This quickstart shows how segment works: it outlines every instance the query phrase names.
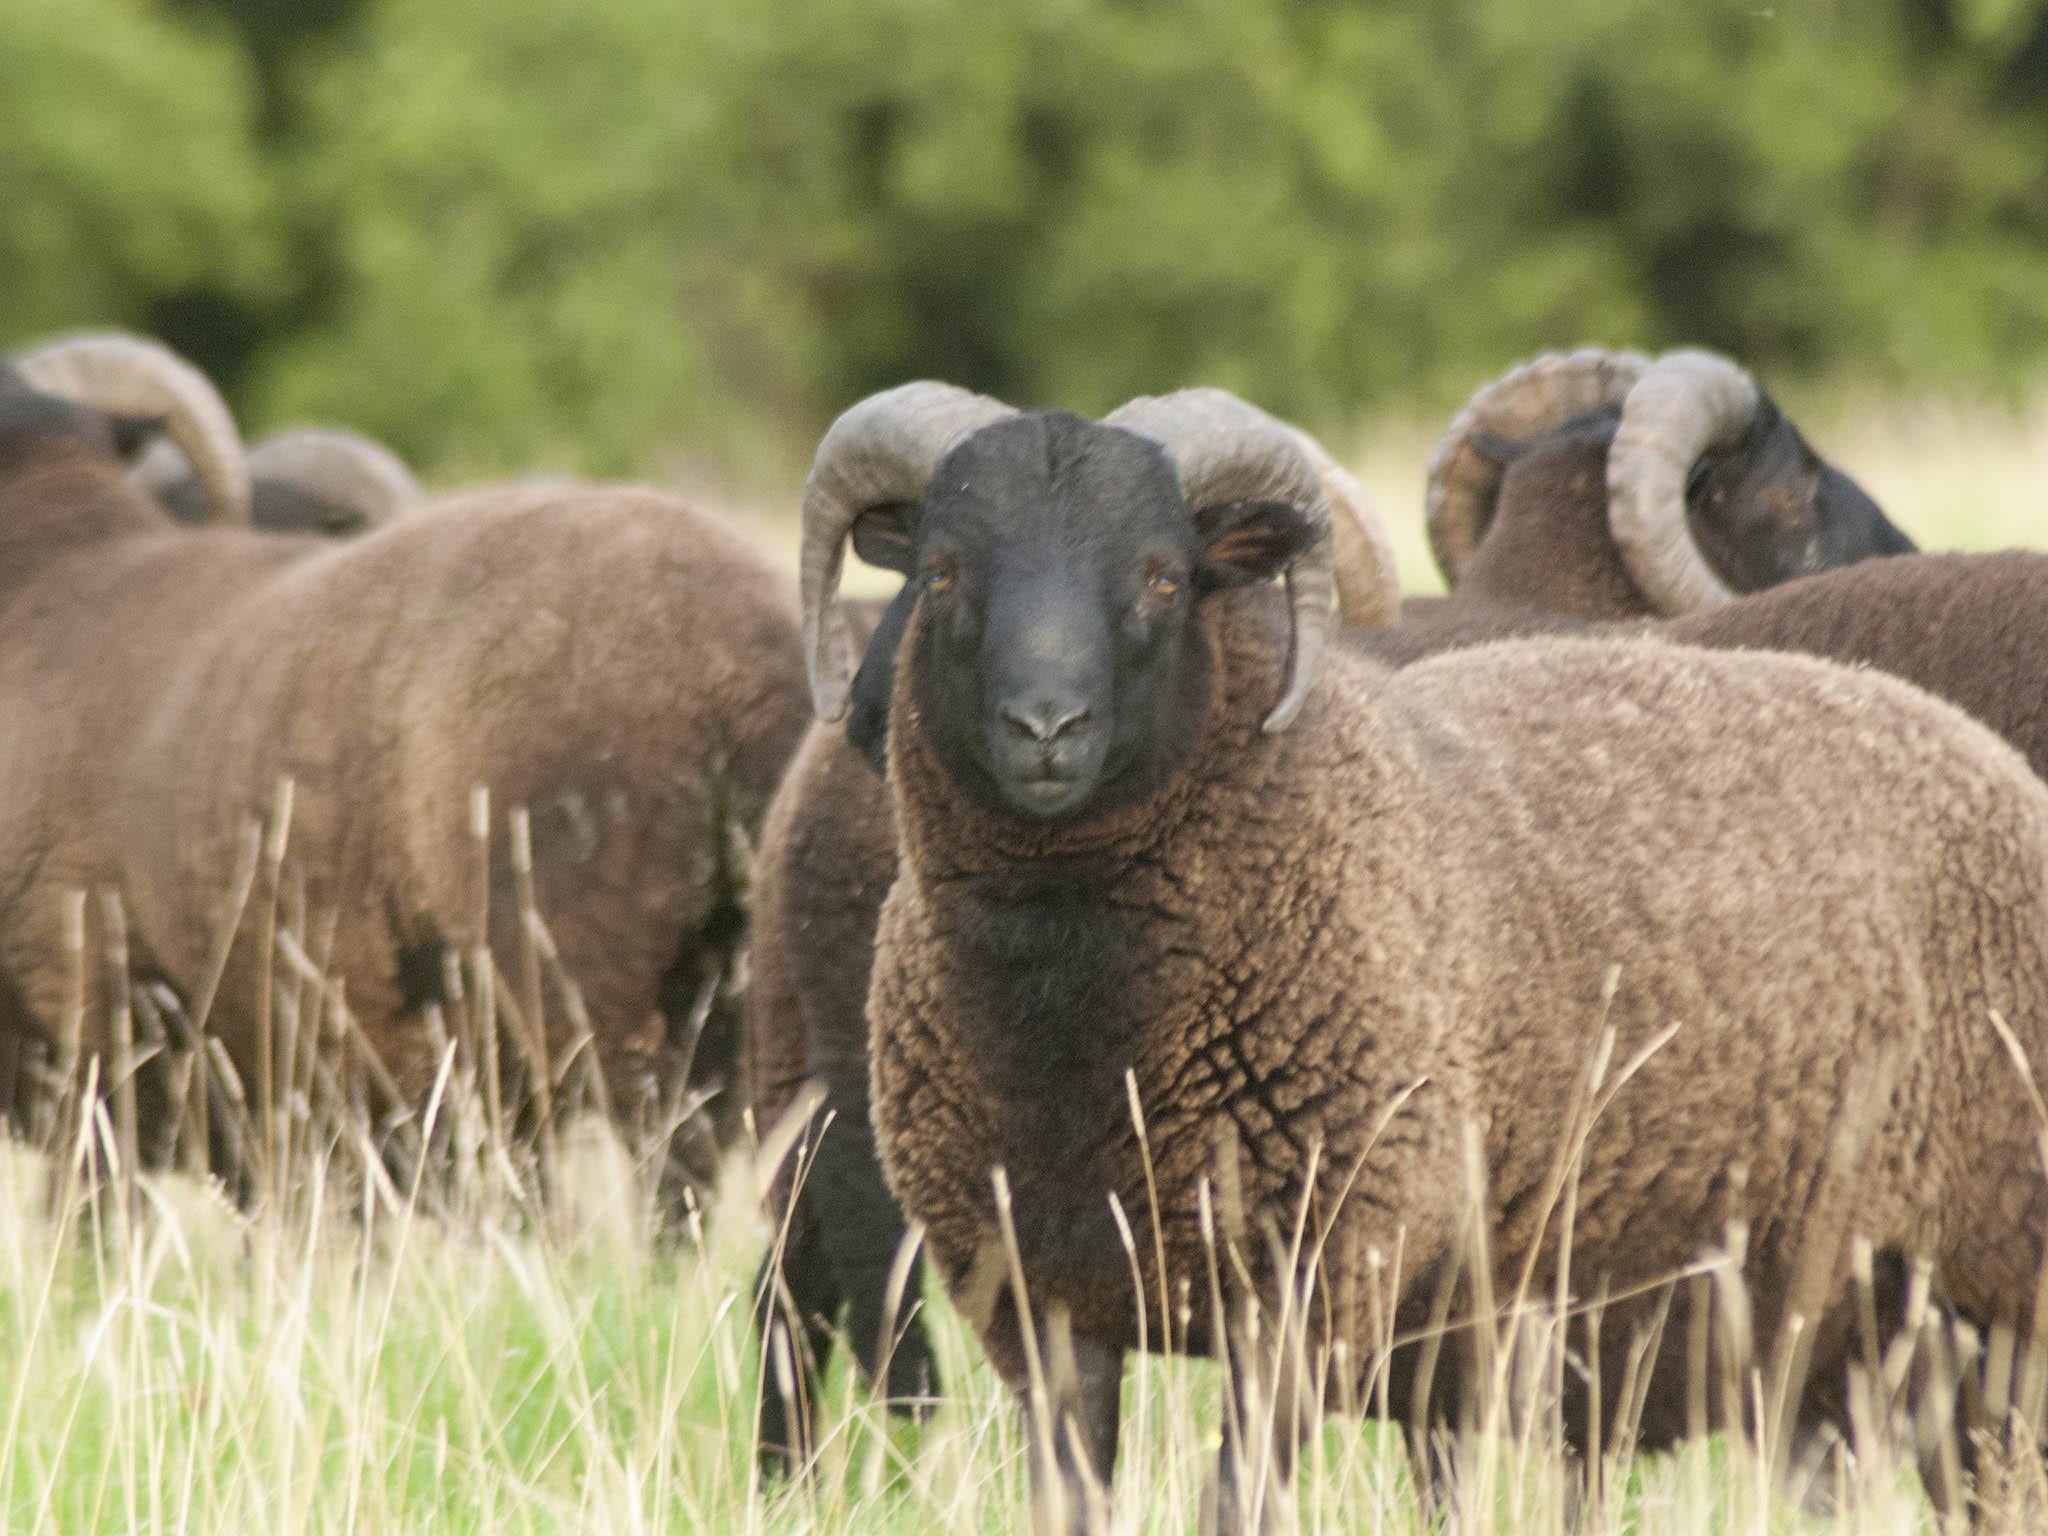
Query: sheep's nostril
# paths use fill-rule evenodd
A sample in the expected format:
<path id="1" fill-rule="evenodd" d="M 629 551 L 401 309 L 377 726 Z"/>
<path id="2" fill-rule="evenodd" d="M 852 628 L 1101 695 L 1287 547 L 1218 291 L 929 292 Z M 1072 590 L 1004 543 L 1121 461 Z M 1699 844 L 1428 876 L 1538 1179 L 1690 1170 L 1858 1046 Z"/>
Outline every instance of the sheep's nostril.
<path id="1" fill-rule="evenodd" d="M 1091 719 L 1091 713 L 1086 707 L 1049 699 L 1041 699 L 1018 703 L 1006 703 L 999 708 L 1000 717 L 1013 731 L 1031 741 L 1049 746 L 1063 738 L 1082 734 Z"/>

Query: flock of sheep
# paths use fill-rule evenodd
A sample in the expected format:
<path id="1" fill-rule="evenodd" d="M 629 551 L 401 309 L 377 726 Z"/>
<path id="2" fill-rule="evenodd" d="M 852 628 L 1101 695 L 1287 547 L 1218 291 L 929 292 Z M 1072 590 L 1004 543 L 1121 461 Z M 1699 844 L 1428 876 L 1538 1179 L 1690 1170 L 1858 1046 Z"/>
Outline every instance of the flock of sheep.
<path id="1" fill-rule="evenodd" d="M 1449 596 L 1402 602 L 1389 539 L 1366 492 L 1307 435 L 1216 389 L 1137 399 L 1098 422 L 914 383 L 855 404 L 821 441 L 805 493 L 799 584 L 673 497 L 636 487 L 518 483 L 429 500 L 387 452 L 339 433 L 297 433 L 247 451 L 211 385 L 153 342 L 89 334 L 0 358 L 0 1099 L 19 1125 L 91 1062 L 133 1062 L 120 1035 L 135 985 L 271 1119 L 328 1064 L 398 1123 L 434 1090 L 455 992 L 503 984 L 506 1040 L 464 1040 L 515 1103 L 544 1108 L 581 1061 L 608 1113 L 703 1101 L 685 1164 L 821 1106 L 774 1193 L 780 1240 L 761 1277 L 763 1462 L 799 1466 L 813 1448 L 810 1403 L 837 1325 L 894 1404 L 939 1389 L 914 1300 L 925 1255 L 1035 1422 L 1034 1498 L 1049 1529 L 1094 1529 L 1116 1448 L 1123 1357 L 1159 1346 L 1228 1356 L 1232 1397 L 1209 1515 L 1226 1532 L 1271 1524 L 1316 1411 L 1360 1392 L 1421 1427 L 1456 1421 L 1475 1384 L 1487 1297 L 1602 1298 L 1559 1402 L 1569 1438 L 1597 1450 L 1606 1403 L 1651 1447 L 1697 1428 L 1687 1351 L 1726 1318 L 1674 1277 L 1713 1263 L 1740 1278 L 1757 1354 L 1797 1369 L 1795 1438 L 1851 1433 L 1849 1369 L 1938 1313 L 1990 1338 L 2031 1341 L 2048 1237 L 2047 1126 L 2032 1073 L 2048 1041 L 2048 554 L 1921 555 L 1734 364 L 1700 352 L 1551 354 L 1489 383 L 1451 425 L 1429 469 L 1427 527 Z M 185 1103 L 147 1063 L 133 1069 L 149 1146 L 174 1142 Z M 839 600 L 847 544 L 904 582 L 882 607 Z M 303 937 L 243 919 L 255 879 L 290 885 Z M 1966 1507 L 1969 1439 L 1927 1470 L 1938 1503 Z M 324 1009 L 281 1007 L 286 975 L 332 978 Z M 245 1155 L 215 1124 L 208 1153 L 225 1174 Z"/>

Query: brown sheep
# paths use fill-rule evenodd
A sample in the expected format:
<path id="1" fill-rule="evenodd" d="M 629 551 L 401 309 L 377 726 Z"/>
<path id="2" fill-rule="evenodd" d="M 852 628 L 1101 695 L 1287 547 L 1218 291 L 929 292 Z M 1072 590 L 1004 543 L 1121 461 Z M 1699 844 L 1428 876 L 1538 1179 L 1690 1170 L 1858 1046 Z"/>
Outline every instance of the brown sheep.
<path id="1" fill-rule="evenodd" d="M 1677 352 L 1652 369 L 1646 359 L 1585 351 L 1526 364 L 1478 393 L 1447 434 L 1431 474 L 1431 533 L 1449 569 L 1471 568 L 1449 600 L 1407 602 L 1424 617 L 1395 627 L 1382 602 L 1391 561 L 1385 533 L 1362 488 L 1309 440 L 1337 516 L 1334 545 L 1346 639 L 1401 661 L 1531 628 L 1581 626 L 1558 607 L 1619 619 L 1654 611 L 1645 590 L 1696 592 L 1704 559 L 1683 536 L 1688 525 L 1702 526 L 1714 552 L 1753 580 L 1782 579 L 1816 546 L 1837 560 L 1891 552 L 1900 536 L 1840 472 L 1818 464 L 1791 426 L 1732 364 Z M 747 1002 L 747 1037 L 785 1069 L 756 1073 L 756 1113 L 764 1126 L 785 1113 L 806 1080 L 822 1086 L 828 1122 L 791 1216 L 786 1295 L 820 1356 L 832 1340 L 818 1325 L 845 1304 L 853 1351 L 872 1376 L 887 1356 L 889 1396 L 901 1399 L 930 1374 L 929 1348 L 917 1319 L 884 1340 L 884 1288 L 906 1229 L 879 1176 L 867 1116 L 866 981 L 873 931 L 896 859 L 880 765 L 890 666 L 915 591 L 905 587 L 866 653 L 846 731 L 818 725 L 780 788 L 761 848 L 763 891 L 753 943 L 757 984 Z M 1606 456 L 1630 400 L 1619 480 L 1645 488 L 1628 502 L 1660 564 L 1634 579 L 1607 529 Z M 772 1389 L 764 1393 L 761 1443 L 766 1463 L 778 1467 L 808 1429 Z M 1656 464 L 1709 460 L 1696 507 L 1653 474 Z M 1789 501 L 1800 507 L 1798 559 L 1779 554 L 1783 526 L 1762 511 Z M 873 564 L 901 563 L 894 544 L 870 521 L 853 530 Z M 1510 580 L 1524 563 L 1562 590 L 1539 605 Z M 1493 455 L 1509 457 L 1508 433 L 1545 439 L 1510 468 L 1505 489 Z M 768 971 L 783 985 L 757 985 Z"/>
<path id="2" fill-rule="evenodd" d="M 1003 1375 L 1023 1394 L 1032 1350 L 1056 1363 L 1063 1431 L 1036 1465 L 1047 1504 L 1080 1524 L 1085 1486 L 1113 1462 L 1122 1355 L 1176 1328 L 1158 1300 L 1211 1275 L 1202 1182 L 1234 1168 L 1243 1209 L 1287 1224 L 1306 1211 L 1321 1260 L 1310 1345 L 1345 1342 L 1362 1362 L 1376 1343 L 1365 1255 L 1402 1253 L 1409 1276 L 1453 1262 L 1465 1220 L 1465 1137 L 1476 1137 L 1496 1284 L 1511 1289 L 1526 1254 L 1542 1294 L 1557 1260 L 1542 1200 L 1603 1018 L 1622 1060 L 1657 1043 L 1627 1086 L 1628 1112 L 1594 1124 L 1579 1171 L 1572 1290 L 1613 1295 L 1698 1262 L 1743 1217 L 1754 1337 L 1770 1359 L 1792 1314 L 1814 1322 L 1805 1415 L 1842 1421 L 1851 1239 L 1926 1256 L 1945 1300 L 1976 1326 L 2028 1329 L 2048 1217 L 2033 1101 L 1990 1022 L 1996 1012 L 2033 1060 L 2048 1050 L 2048 792 L 2010 748 L 1955 709 L 1891 678 L 1793 656 L 1713 653 L 1641 639 L 1539 639 L 1463 652 L 1400 671 L 1337 647 L 1295 728 L 1275 735 L 1273 699 L 1302 697 L 1313 613 L 1237 587 L 1282 570 L 1328 535 L 1317 476 L 1295 446 L 1248 410 L 1236 445 L 1181 434 L 1169 408 L 1098 426 L 1055 414 L 999 420 L 962 438 L 899 418 L 827 436 L 806 502 L 806 570 L 824 571 L 863 507 L 833 460 L 866 450 L 869 482 L 928 483 L 907 560 L 923 583 L 895 675 L 887 758 L 903 859 L 879 927 L 870 994 L 875 1124 L 888 1178 Z M 1607 1307 L 1599 1357 L 1607 1402 L 1616 1401 L 1644 1299 Z M 1233 1529 L 1266 1497 L 1234 1435 L 1224 1458 L 1220 1518 Z M 1299 1282 L 1256 1244 L 1241 1255 L 1249 1292 L 1270 1306 Z M 1684 1432 L 1684 1392 L 1651 1392 L 1640 1427 L 1652 1444 Z M 1021 1330 L 1002 1278 L 1005 1230 L 1038 1327 Z M 831 650 L 811 648 L 814 694 L 844 697 Z M 1279 1411 L 1274 1455 L 1284 1474 L 1303 1420 Z M 1108 1196 L 1160 1247 L 1120 1240 Z M 1146 1132 L 1144 1159 L 1125 1096 L 1129 1073 Z M 830 609 L 830 577 L 806 588 L 807 606 Z M 1198 1320 L 1189 1347 L 1225 1345 Z"/>
<path id="3" fill-rule="evenodd" d="M 802 1395 L 791 1405 L 775 1387 L 779 1372 L 764 1373 L 759 1442 L 764 1466 L 775 1470 L 806 1456 L 817 1369 L 832 1348 L 831 1321 L 843 1304 L 855 1357 L 872 1380 L 886 1370 L 886 1395 L 898 1408 L 931 1392 L 935 1372 L 922 1322 L 911 1315 L 895 1338 L 886 1338 L 888 1278 L 906 1234 L 902 1217 L 882 1180 L 869 1123 L 864 1009 L 875 922 L 896 867 L 893 822 L 880 769 L 891 660 L 916 594 L 907 586 L 884 611 L 865 604 L 848 609 L 864 660 L 851 694 L 847 725 L 815 723 L 784 778 L 764 823 L 755 890 L 750 973 L 743 1032 L 754 1055 L 750 1072 L 756 1120 L 766 1130 L 790 1112 L 808 1083 L 822 1088 L 823 1121 L 800 1188 L 793 1188 L 788 1163 L 771 1190 L 770 1208 L 787 1233 L 764 1269 L 762 1327 L 775 1328 L 778 1312 L 797 1322 L 806 1345 L 790 1378 Z M 1304 433 L 1296 439 L 1316 464 L 1336 520 L 1331 555 L 1340 611 L 1352 625 L 1394 623 L 1400 608 L 1391 543 L 1365 488 Z M 885 569 L 899 565 L 902 530 L 871 519 L 853 530 L 862 557 Z M 933 384 L 905 388 L 947 397 L 1000 414 L 1008 408 Z M 1211 392 L 1189 390 L 1173 397 L 1182 411 L 1198 410 Z M 922 1269 L 912 1263 L 904 1294 L 915 1303 Z"/>
<path id="4" fill-rule="evenodd" d="M 1597 619 L 1682 615 L 1805 575 L 1875 556 L 1912 552 L 1912 545 L 1853 480 L 1815 454 L 1791 422 L 1746 372 L 1718 355 L 1685 349 L 1658 358 L 1586 348 L 1538 357 L 1480 388 L 1453 421 L 1432 456 L 1425 493 L 1426 529 L 1449 596 L 1411 602 L 1409 622 L 1527 621 L 1531 613 Z M 1523 461 L 1532 450 L 1572 446 L 1571 474 L 1530 476 Z"/>
<path id="5" fill-rule="evenodd" d="M 743 938 L 739 854 L 804 726 L 796 616 L 780 575 L 734 536 L 666 495 L 630 487 L 542 486 L 471 492 L 351 541 L 178 525 L 106 455 L 30 430 L 14 463 L 0 457 L 0 711 L 13 725 L 0 749 L 0 960 L 34 1029 L 47 1038 L 70 996 L 63 892 L 112 888 L 123 899 L 136 969 L 192 1000 L 204 990 L 248 823 L 274 810 L 280 779 L 293 784 L 286 849 L 304 881 L 307 910 L 335 922 L 328 967 L 406 1104 L 422 1100 L 438 1066 L 423 1012 L 442 995 L 444 954 L 488 939 L 505 977 L 521 976 L 517 884 L 504 827 L 513 808 L 529 808 L 536 902 L 586 1003 L 613 1106 L 633 1110 L 678 1043 L 668 1033 Z M 267 1055 L 260 1033 L 263 947 L 250 922 L 235 939 L 208 1021 L 250 1081 Z M 163 376 L 161 350 L 96 341 L 104 373 Z M 487 891 L 470 828 L 472 788 L 487 786 L 494 825 Z M 560 1064 L 575 1041 L 558 998 L 546 1013 L 550 1057 Z M 171 432 L 190 462 L 235 460 L 231 446 L 211 442 L 194 458 L 186 410 Z M 225 505 L 230 519 L 247 516 L 247 481 Z M 732 1042 L 714 1039 L 702 1051 L 728 1067 Z M 103 1046 L 92 1007 L 85 1048 Z"/>

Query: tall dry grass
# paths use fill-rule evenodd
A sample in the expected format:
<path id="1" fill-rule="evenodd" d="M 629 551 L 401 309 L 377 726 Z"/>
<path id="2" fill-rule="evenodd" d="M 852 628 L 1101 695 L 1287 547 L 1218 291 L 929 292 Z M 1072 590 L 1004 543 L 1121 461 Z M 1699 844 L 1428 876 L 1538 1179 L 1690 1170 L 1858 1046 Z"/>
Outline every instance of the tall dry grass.
<path id="1" fill-rule="evenodd" d="M 754 1327 L 758 1259 L 779 1237 L 760 1202 L 780 1159 L 806 1156 L 808 1126 L 779 1127 L 737 1151 L 709 1206 L 662 1201 L 669 1122 L 617 1124 L 569 1068 L 520 1038 L 539 1014 L 546 922 L 525 903 L 532 967 L 522 985 L 498 976 L 482 951 L 452 969 L 439 1077 L 425 1106 L 378 1106 L 378 1073 L 338 984 L 309 958 L 321 918 L 274 894 L 290 890 L 288 786 L 234 881 L 225 929 L 269 944 L 272 1042 L 251 1084 L 236 1077 L 199 1011 L 127 981 L 118 905 L 105 897 L 109 953 L 77 957 L 66 1049 L 23 1133 L 0 1144 L 0 1391 L 0 1521 L 37 1531 L 1013 1531 L 1028 1522 L 1027 1465 L 1058 1430 L 1063 1354 L 1047 1348 L 1031 1413 L 1021 1416 L 941 1297 L 910 1298 L 932 1319 L 946 1392 L 922 1425 L 889 1417 L 843 1366 L 821 1383 L 818 1452 L 806 1477 L 765 1487 L 756 1475 L 759 1393 L 794 1389 L 797 1372 L 762 1367 Z M 1857 1447 L 1794 1448 L 1787 1430 L 1797 1373 L 1749 1349 L 1737 1227 L 1672 1285 L 1687 1288 L 1717 1319 L 1687 1359 L 1688 1379 L 1754 1405 L 1752 1420 L 1657 1457 L 1630 1451 L 1634 1388 L 1601 1409 L 1616 1449 L 1587 1463 L 1567 1455 L 1558 1392 L 1585 1358 L 1594 1307 L 1569 1282 L 1499 1284 L 1476 1218 L 1464 1285 L 1419 1335 L 1392 1332 L 1400 1256 L 1384 1270 L 1376 1353 L 1419 1340 L 1466 1352 L 1477 1388 L 1434 1446 L 1448 1480 L 1419 1483 L 1380 1368 L 1306 1343 L 1316 1305 L 1314 1237 L 1300 1211 L 1266 1228 L 1237 1207 L 1227 1175 L 1211 1199 L 1209 1274 L 1160 1344 L 1186 1334 L 1197 1306 L 1233 1350 L 1226 1367 L 1169 1353 L 1140 1360 L 1125 1382 L 1123 1453 L 1099 1512 L 1114 1532 L 1194 1530 L 1226 1419 L 1256 1446 L 1290 1413 L 1287 1381 L 1341 1410 L 1306 1437 L 1298 1477 L 1260 1484 L 1268 1530 L 1371 1533 L 1904 1532 L 1930 1528 L 1914 1470 L 1916 1351 L 1954 1379 L 1956 1342 L 1932 1307 L 1891 1351 L 1856 1367 Z M 1604 1038 L 1562 1123 L 1561 1155 L 1542 1213 L 1568 1241 L 1580 1152 L 1635 1068 Z M 1266 1313 L 1224 1297 L 1255 1244 L 1279 1244 L 1279 1270 L 1312 1278 Z M 2017 1531 L 2048 1510 L 2042 1462 L 2029 1454 L 1999 1468 L 1994 1518 Z M 2017 1354 L 2006 1389 L 2038 1423 L 2048 1372 Z M 208 1106 L 236 1196 L 199 1170 L 198 1106 Z M 182 1081 L 154 1122 L 142 1119 L 133 1087 L 144 1072 Z M 83 1030 L 88 959 L 105 968 L 106 1035 Z M 1147 1224 L 1141 1211 L 1122 1222 L 1135 1274 Z M 81 1036 L 109 1041 L 107 1058 L 77 1049 Z M 490 820 L 478 802 L 479 858 Z"/>

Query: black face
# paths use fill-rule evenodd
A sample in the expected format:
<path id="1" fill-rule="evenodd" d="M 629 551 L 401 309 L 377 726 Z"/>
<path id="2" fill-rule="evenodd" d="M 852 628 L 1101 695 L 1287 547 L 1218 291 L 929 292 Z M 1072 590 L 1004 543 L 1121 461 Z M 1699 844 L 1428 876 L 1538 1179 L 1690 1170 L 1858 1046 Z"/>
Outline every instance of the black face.
<path id="1" fill-rule="evenodd" d="M 1748 430 L 1735 443 L 1711 450 L 1693 465 L 1685 496 L 1695 539 L 1712 567 L 1737 592 L 1753 592 L 1794 578 L 1873 557 L 1914 552 L 1913 544 L 1853 480 L 1819 458 L 1772 402 L 1764 398 Z"/>
<path id="2" fill-rule="evenodd" d="M 0 466 L 13 465 L 58 444 L 94 457 L 127 463 L 139 455 L 162 430 L 161 417 L 106 413 L 38 392 L 11 361 L 0 357 Z"/>
<path id="3" fill-rule="evenodd" d="M 134 458 L 161 427 L 159 418 L 107 414 L 23 388 L 12 388 L 0 382 L 0 467 L 17 464 L 56 445 L 100 459 L 125 463 Z"/>
<path id="4" fill-rule="evenodd" d="M 1150 790 L 1186 758 L 1203 725 L 1211 664 L 1195 611 L 1204 593 L 1273 577 L 1313 539 L 1314 527 L 1296 507 L 1269 501 L 1188 509 L 1164 450 L 1145 438 L 1058 412 L 1007 419 L 971 435 L 941 460 L 921 510 L 877 509 L 864 517 L 894 521 L 915 607 L 886 616 L 869 648 L 863 673 L 870 673 L 897 622 L 916 624 L 919 725 L 964 793 L 984 806 L 1042 819 L 1099 809 Z M 868 558 L 878 530 L 857 545 Z"/>
<path id="5" fill-rule="evenodd" d="M 364 531 L 369 525 L 362 511 L 318 498 L 291 481 L 260 476 L 251 481 L 250 525 L 266 532 L 316 534 L 341 538 Z M 197 525 L 211 521 L 207 494 L 196 478 L 187 471 L 156 488 L 156 499 L 181 523 Z"/>

